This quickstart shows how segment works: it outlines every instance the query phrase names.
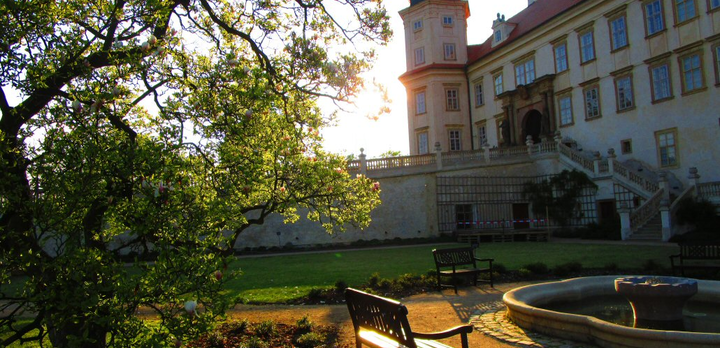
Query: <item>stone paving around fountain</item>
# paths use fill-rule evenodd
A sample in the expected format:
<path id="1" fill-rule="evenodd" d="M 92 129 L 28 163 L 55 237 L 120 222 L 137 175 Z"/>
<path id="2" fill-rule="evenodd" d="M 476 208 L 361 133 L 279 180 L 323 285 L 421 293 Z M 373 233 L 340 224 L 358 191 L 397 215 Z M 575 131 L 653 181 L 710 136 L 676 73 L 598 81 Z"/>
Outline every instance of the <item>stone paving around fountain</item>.
<path id="1" fill-rule="evenodd" d="M 506 343 L 522 347 L 555 348 L 589 348 L 595 346 L 572 341 L 554 338 L 533 332 L 529 332 L 517 326 L 508 319 L 506 308 L 502 301 L 483 303 L 478 310 L 470 317 L 470 323 L 474 326 L 476 330 L 484 334 Z"/>

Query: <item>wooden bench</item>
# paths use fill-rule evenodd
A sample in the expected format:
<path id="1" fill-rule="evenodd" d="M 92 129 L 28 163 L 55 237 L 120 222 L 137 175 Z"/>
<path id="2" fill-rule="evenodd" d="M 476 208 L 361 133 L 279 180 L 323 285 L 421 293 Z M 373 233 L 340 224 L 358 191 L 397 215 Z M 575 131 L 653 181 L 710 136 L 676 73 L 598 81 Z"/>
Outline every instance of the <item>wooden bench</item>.
<path id="1" fill-rule="evenodd" d="M 671 255 L 670 258 L 673 274 L 676 274 L 676 269 L 679 268 L 682 276 L 685 276 L 685 269 L 720 269 L 720 242 L 715 242 L 711 243 L 705 242 L 688 242 L 684 243 L 679 243 L 680 253 L 675 255 Z M 679 259 L 679 263 L 677 265 L 675 259 Z"/>
<path id="2" fill-rule="evenodd" d="M 472 277 L 474 286 L 477 286 L 479 276 L 484 273 L 489 274 L 489 280 L 480 280 L 484 282 L 489 282 L 490 286 L 493 287 L 493 275 L 492 264 L 494 259 L 488 258 L 482 259 L 474 257 L 474 249 L 470 247 L 463 248 L 441 249 L 434 249 L 433 252 L 437 273 L 437 283 L 440 290 L 444 287 L 453 287 L 457 295 L 457 285 L 460 278 Z M 477 268 L 476 261 L 485 262 L 489 263 L 487 268 Z M 451 283 L 443 283 L 442 278 L 449 278 Z"/>
<path id="3" fill-rule="evenodd" d="M 346 301 L 355 332 L 356 342 L 356 347 L 361 348 L 363 345 L 376 348 L 452 348 L 435 340 L 461 335 L 462 348 L 469 348 L 467 335 L 473 331 L 473 327 L 469 325 L 462 325 L 442 332 L 430 333 L 413 332 L 407 318 L 408 310 L 404 305 L 397 301 L 366 293 L 349 287 L 345 292 Z"/>

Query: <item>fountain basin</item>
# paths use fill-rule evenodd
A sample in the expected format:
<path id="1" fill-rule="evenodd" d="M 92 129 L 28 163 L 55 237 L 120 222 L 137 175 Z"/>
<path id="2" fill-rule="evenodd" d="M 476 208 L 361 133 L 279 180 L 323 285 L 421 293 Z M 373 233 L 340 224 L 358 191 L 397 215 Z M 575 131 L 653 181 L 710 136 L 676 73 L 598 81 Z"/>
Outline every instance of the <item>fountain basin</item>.
<path id="1" fill-rule="evenodd" d="M 549 335 L 611 348 L 627 348 L 631 347 L 644 348 L 650 347 L 677 348 L 708 348 L 720 346 L 720 334 L 634 328 L 615 324 L 589 316 L 565 313 L 544 309 L 537 307 L 549 303 L 561 301 L 580 301 L 585 298 L 615 294 L 615 280 L 619 276 L 600 276 L 579 278 L 527 286 L 512 290 L 506 293 L 503 298 L 508 310 L 508 315 L 513 322 L 520 327 Z M 720 281 L 697 281 L 698 291 L 693 300 L 715 303 L 720 302 Z"/>
<path id="2" fill-rule="evenodd" d="M 697 293 L 698 289 L 697 281 L 693 279 L 670 277 L 652 277 L 635 276 L 614 279 L 615 290 L 626 298 L 632 305 L 635 321 L 635 327 L 656 328 L 671 328 L 675 327 L 682 328 L 683 308 L 686 302 Z"/>

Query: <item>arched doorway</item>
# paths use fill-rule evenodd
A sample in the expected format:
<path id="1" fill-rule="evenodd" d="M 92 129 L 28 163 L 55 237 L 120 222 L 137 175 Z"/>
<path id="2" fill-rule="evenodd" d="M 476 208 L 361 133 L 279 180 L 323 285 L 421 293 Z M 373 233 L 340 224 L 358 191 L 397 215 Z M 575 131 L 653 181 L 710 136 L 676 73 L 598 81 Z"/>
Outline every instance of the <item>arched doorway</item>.
<path id="1" fill-rule="evenodd" d="M 528 135 L 532 137 L 533 143 L 539 143 L 542 126 L 542 115 L 538 110 L 533 109 L 528 112 L 523 119 L 522 140 L 524 142 Z"/>

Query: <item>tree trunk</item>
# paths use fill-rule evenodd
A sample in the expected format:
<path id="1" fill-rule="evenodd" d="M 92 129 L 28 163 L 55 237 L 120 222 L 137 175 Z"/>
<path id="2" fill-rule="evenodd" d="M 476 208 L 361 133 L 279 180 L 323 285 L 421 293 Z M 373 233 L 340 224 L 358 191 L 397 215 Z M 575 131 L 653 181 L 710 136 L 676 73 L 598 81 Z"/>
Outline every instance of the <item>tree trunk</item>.
<path id="1" fill-rule="evenodd" d="M 82 320 L 76 323 L 72 322 L 72 318 L 66 313 L 61 314 L 57 313 L 48 317 L 47 323 L 48 335 L 53 347 L 58 348 L 72 347 L 73 348 L 105 348 L 107 345 L 107 337 L 108 329 L 94 323 Z M 66 320 L 56 320 L 52 317 L 58 317 Z M 77 316 L 82 317 L 82 314 Z"/>

